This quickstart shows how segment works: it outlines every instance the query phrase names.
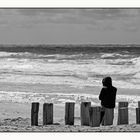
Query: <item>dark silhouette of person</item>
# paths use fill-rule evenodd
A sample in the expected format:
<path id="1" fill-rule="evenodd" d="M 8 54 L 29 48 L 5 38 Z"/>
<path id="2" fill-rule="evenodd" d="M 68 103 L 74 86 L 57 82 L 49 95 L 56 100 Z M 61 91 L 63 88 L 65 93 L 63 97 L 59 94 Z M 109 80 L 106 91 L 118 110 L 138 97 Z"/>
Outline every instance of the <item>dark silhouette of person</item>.
<path id="1" fill-rule="evenodd" d="M 114 115 L 114 111 L 116 99 L 117 88 L 113 86 L 112 85 L 112 81 L 111 77 L 105 77 L 102 81 L 103 87 L 100 92 L 99 99 L 100 101 L 101 99 L 101 108 L 102 106 L 101 111 L 101 115 L 100 124 L 101 122 L 103 126 L 103 120 L 105 113 L 106 109 L 113 109 L 113 114 L 112 123 L 113 121 Z"/>

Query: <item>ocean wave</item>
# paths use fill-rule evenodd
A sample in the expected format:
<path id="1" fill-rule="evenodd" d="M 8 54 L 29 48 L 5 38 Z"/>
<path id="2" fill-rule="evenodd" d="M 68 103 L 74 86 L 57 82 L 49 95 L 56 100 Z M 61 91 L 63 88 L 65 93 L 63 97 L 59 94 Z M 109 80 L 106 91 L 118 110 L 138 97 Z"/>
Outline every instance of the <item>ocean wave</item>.
<path id="1" fill-rule="evenodd" d="M 62 59 L 67 59 L 65 60 L 70 59 L 80 59 L 84 57 L 85 58 L 89 56 L 87 53 L 87 55 L 85 54 L 83 55 L 82 53 L 78 54 L 40 54 L 33 52 L 4 52 L 0 51 L 0 57 L 3 58 L 9 57 L 14 58 L 21 58 L 25 59 L 23 58 L 36 59 L 42 58 L 55 59 L 59 59 L 57 60 Z"/>
<path id="2" fill-rule="evenodd" d="M 2 58 L 0 61 L 0 66 L 1 64 L 0 70 L 3 70 L 1 69 L 5 70 L 6 73 L 6 69 L 8 71 L 14 70 L 18 70 L 16 71 L 20 70 L 24 70 L 23 71 L 26 69 L 32 69 L 33 67 L 32 68 L 33 64 L 32 66 L 33 63 L 28 59 L 21 59 L 11 58 L 7 58 L 3 60 Z"/>
<path id="3" fill-rule="evenodd" d="M 101 58 L 104 59 L 111 59 L 115 58 L 113 59 L 122 58 L 130 58 L 131 56 L 127 54 L 123 54 L 115 53 L 101 53 Z"/>
<path id="4" fill-rule="evenodd" d="M 87 87 L 100 86 L 103 84 L 101 82 L 104 75 L 96 76 L 98 75 L 96 75 L 92 77 L 87 77 L 89 78 L 82 76 L 84 75 L 73 75 L 67 74 L 69 75 L 64 74 L 62 75 L 58 74 L 54 75 L 48 74 L 44 76 L 42 73 L 42 75 L 38 74 L 33 75 L 31 74 L 22 74 L 18 73 L 14 74 L 7 74 L 3 73 L 5 74 L 1 74 L 0 78 L 0 82 L 16 83 L 21 84 L 43 84 L 60 85 L 67 85 L 71 87 L 74 87 L 80 89 Z M 120 88 L 135 89 L 140 89 L 139 83 L 140 85 L 140 80 L 128 77 L 128 78 L 126 77 L 125 79 L 121 78 L 118 79 L 118 76 L 112 76 L 113 80 L 113 85 Z"/>
<path id="5" fill-rule="evenodd" d="M 112 76 L 116 80 L 115 84 L 120 87 L 127 88 L 139 88 L 140 70 L 140 56 L 127 54 L 123 56 L 121 52 L 111 53 L 96 53 L 98 52 L 86 54 L 82 53 L 76 54 L 40 54 L 28 52 L 13 53 L 1 52 L 0 57 L 3 57 L 3 59 L 0 59 L 0 72 L 1 76 L 0 77 L 0 81 L 14 82 L 37 83 L 63 84 L 68 84 L 74 86 L 80 87 L 87 86 L 99 85 L 102 78 L 108 75 Z M 109 59 L 103 59 L 107 57 Z"/>
<path id="6" fill-rule="evenodd" d="M 42 54 L 37 54 L 33 52 L 4 52 L 0 51 L 0 57 L 3 58 L 14 58 L 12 59 L 17 58 L 21 58 L 26 59 L 24 58 L 35 59 L 48 57 L 49 58 L 54 58 L 58 56 L 56 55 L 42 55 L 44 54 L 40 55 Z"/>
<path id="7" fill-rule="evenodd" d="M 15 52 L 1 52 L 0 50 L 0 57 L 3 58 L 24 58 L 22 59 L 27 58 L 36 58 L 38 55 L 34 53 L 26 52 L 19 52 L 21 53 Z"/>
<path id="8" fill-rule="evenodd" d="M 5 57 L 3 58 L 10 56 L 17 55 L 19 53 L 15 53 L 3 52 L 0 51 L 0 58 L 1 58 Z"/>
<path id="9" fill-rule="evenodd" d="M 136 66 L 140 66 L 140 57 L 136 57 L 130 60 L 134 63 L 132 64 L 135 64 Z"/>

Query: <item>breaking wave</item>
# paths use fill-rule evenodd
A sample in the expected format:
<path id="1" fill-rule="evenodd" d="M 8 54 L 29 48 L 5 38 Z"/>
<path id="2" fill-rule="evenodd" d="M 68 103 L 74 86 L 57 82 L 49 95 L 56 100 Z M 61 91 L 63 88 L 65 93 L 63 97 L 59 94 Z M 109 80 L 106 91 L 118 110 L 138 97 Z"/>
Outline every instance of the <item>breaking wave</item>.
<path id="1" fill-rule="evenodd" d="M 113 82 L 117 87 L 126 88 L 135 88 L 140 89 L 140 65 L 139 48 L 112 48 L 105 48 L 105 47 L 101 49 L 97 48 L 88 48 L 81 48 L 75 49 L 71 48 L 67 49 L 60 48 L 60 49 L 56 48 L 52 49 L 50 47 L 47 51 L 44 47 L 41 51 L 41 49 L 26 49 L 28 48 L 19 51 L 17 47 L 13 51 L 11 47 L 9 51 L 0 51 L 0 82 L 36 83 L 64 84 L 68 84 L 74 86 L 80 87 L 87 86 L 97 86 L 101 85 L 101 81 L 104 76 L 110 76 L 113 78 Z"/>

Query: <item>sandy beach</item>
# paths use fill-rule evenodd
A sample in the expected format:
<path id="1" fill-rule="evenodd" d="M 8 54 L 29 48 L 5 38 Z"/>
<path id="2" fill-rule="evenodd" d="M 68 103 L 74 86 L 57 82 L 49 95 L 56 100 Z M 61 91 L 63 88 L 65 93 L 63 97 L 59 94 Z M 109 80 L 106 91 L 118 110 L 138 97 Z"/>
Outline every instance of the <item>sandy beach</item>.
<path id="1" fill-rule="evenodd" d="M 140 131 L 140 126 L 136 125 L 135 106 L 134 108 L 130 107 L 129 110 L 129 125 L 125 125 L 117 126 L 117 106 L 115 109 L 114 124 L 111 126 L 103 126 L 94 128 L 92 127 L 84 126 L 80 126 L 80 104 L 75 103 L 75 122 L 74 126 L 65 126 L 64 124 L 65 104 L 63 103 L 59 104 L 59 103 L 54 104 L 54 125 L 43 126 L 42 123 L 42 122 L 43 102 L 40 103 L 39 112 L 39 126 L 35 127 L 31 127 L 31 119 L 30 121 L 31 115 L 31 101 L 27 103 L 23 103 L 7 101 L 1 101 L 0 104 L 0 131 L 8 131 L 12 132 L 13 131 L 18 132 L 22 132 L 26 131 L 31 132 L 35 131 L 38 132 L 93 132 L 99 132 L 103 131 L 104 132 L 108 132 L 113 131 L 111 132 L 134 131 Z M 129 93 L 132 92 L 136 91 L 134 90 L 129 90 Z M 119 89 L 122 91 L 123 91 L 123 89 Z M 124 91 L 126 92 L 127 90 L 125 89 Z"/>
<path id="2" fill-rule="evenodd" d="M 22 132 L 26 131 L 48 132 L 93 132 L 99 131 L 98 132 L 104 131 L 106 132 L 113 131 L 113 132 L 120 131 L 140 131 L 140 126 L 136 124 L 136 116 L 135 109 L 137 106 L 137 102 L 140 98 L 138 94 L 140 90 L 132 89 L 118 89 L 117 96 L 117 101 L 115 111 L 114 121 L 112 126 L 103 126 L 94 128 L 86 126 L 81 126 L 80 121 L 80 105 L 81 101 L 91 101 L 93 106 L 101 105 L 98 99 L 99 90 L 100 92 L 101 87 L 86 87 L 82 88 L 75 87 L 71 87 L 67 85 L 58 85 L 26 84 L 22 84 L 4 83 L 0 83 L 1 87 L 1 91 L 9 91 L 10 94 L 4 94 L 6 93 L 1 94 L 0 105 L 0 131 L 10 131 L 10 132 L 14 131 L 18 132 L 18 131 Z M 117 106 L 119 101 L 129 101 L 129 125 L 117 126 L 117 110 Z M 42 123 L 43 103 L 52 101 L 54 105 L 54 111 L 53 109 L 54 117 L 54 125 L 43 126 Z M 75 101 L 75 121 L 74 126 L 64 126 L 65 106 L 65 101 Z M 37 101 L 40 103 L 39 112 L 39 127 L 31 127 L 31 104 L 33 101 Z M 32 91 L 38 93 L 33 96 L 32 94 L 28 94 Z M 66 93 L 64 94 L 54 94 L 58 92 L 59 93 Z M 22 94 L 17 93 L 19 90 Z"/>
<path id="3" fill-rule="evenodd" d="M 133 114 L 134 112 L 129 113 L 129 125 L 116 125 L 117 113 L 115 113 L 115 116 L 114 125 L 108 126 L 93 127 L 87 126 L 80 126 L 80 118 L 78 117 L 79 113 L 78 112 L 78 108 L 76 108 L 76 112 L 77 117 L 75 117 L 75 124 L 74 126 L 64 125 L 64 106 L 61 106 L 55 105 L 54 114 L 54 125 L 50 125 L 44 126 L 42 124 L 42 109 L 39 113 L 39 126 L 31 126 L 30 121 L 30 104 L 11 103 L 7 102 L 1 102 L 0 105 L 0 111 L 1 109 L 0 116 L 1 120 L 0 121 L 0 131 L 3 132 L 130 132 L 134 131 L 135 132 L 140 131 L 140 125 L 136 125 L 134 121 L 135 119 L 135 114 Z M 40 108 L 41 109 L 42 105 Z"/>

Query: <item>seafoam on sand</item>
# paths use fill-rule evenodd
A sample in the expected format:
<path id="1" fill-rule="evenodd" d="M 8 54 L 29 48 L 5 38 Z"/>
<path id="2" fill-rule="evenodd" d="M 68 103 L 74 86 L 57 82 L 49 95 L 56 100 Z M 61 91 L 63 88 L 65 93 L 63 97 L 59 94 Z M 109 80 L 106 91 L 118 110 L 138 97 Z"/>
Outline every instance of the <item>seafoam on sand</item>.
<path id="1" fill-rule="evenodd" d="M 0 91 L 0 101 L 8 101 L 22 103 L 30 103 L 36 101 L 42 103 L 47 102 L 51 102 L 55 104 L 64 104 L 66 102 L 76 102 L 74 103 L 79 104 L 83 101 L 89 101 L 93 104 L 91 105 L 100 105 L 100 102 L 98 98 L 98 95 L 85 94 L 77 93 L 71 93 L 67 94 L 63 93 L 44 93 L 20 92 L 12 92 Z M 129 107 L 132 108 L 136 108 L 138 103 L 139 100 L 140 102 L 140 96 L 134 95 L 117 95 L 116 104 L 116 106 L 118 106 L 118 102 L 121 101 L 128 101 L 129 103 Z"/>

